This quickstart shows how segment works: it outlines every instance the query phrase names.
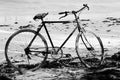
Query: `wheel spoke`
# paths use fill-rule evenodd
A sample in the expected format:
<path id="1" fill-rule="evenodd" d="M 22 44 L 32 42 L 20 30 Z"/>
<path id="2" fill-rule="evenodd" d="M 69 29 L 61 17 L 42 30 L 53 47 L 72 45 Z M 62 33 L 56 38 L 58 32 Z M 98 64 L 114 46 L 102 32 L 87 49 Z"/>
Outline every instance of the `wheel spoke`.
<path id="1" fill-rule="evenodd" d="M 99 66 L 103 60 L 103 54 L 104 56 L 102 43 L 100 39 L 100 38 L 95 35 L 94 33 L 86 31 L 87 32 L 81 33 L 79 33 L 76 39 L 76 51 L 79 58 L 82 63 L 87 67 L 88 66 L 92 67 Z"/>
<path id="2" fill-rule="evenodd" d="M 19 64 L 24 65 L 22 64 L 27 65 L 34 65 L 39 63 L 40 64 L 47 59 L 47 55 L 45 52 L 49 51 L 48 50 L 47 42 L 46 41 L 42 35 L 38 34 L 34 40 L 29 48 L 26 46 L 28 46 L 30 42 L 33 38 L 36 33 L 34 30 L 30 30 L 26 29 L 25 30 L 21 30 L 16 32 L 10 36 L 6 44 L 5 49 L 5 55 L 7 56 L 4 56 L 8 59 L 5 59 L 9 61 L 7 62 L 10 62 L 12 66 L 14 66 L 19 72 L 20 70 L 19 71 L 19 67 L 17 67 L 18 64 L 21 65 Z M 46 54 L 43 55 L 42 51 L 43 52 Z M 38 66 L 34 66 L 34 68 L 36 67 Z"/>

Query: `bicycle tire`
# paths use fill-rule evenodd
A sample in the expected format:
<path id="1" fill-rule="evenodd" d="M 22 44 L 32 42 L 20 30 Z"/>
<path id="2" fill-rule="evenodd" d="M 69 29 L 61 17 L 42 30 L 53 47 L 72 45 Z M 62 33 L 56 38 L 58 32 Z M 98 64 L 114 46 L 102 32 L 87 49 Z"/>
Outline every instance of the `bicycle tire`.
<path id="1" fill-rule="evenodd" d="M 19 66 L 17 65 L 32 65 L 34 66 L 29 69 L 35 69 L 41 66 L 43 62 L 45 62 L 47 60 L 48 54 L 40 54 L 40 50 L 41 51 L 47 52 L 48 51 L 48 47 L 47 43 L 45 39 L 42 35 L 38 33 L 37 37 L 35 39 L 32 44 L 30 48 L 32 50 L 30 51 L 35 50 L 32 52 L 28 52 L 30 53 L 29 56 L 30 57 L 29 59 L 27 55 L 26 55 L 24 50 L 29 43 L 30 41 L 37 32 L 33 30 L 27 29 L 22 29 L 24 30 L 20 30 L 12 34 L 8 39 L 5 46 L 5 55 L 6 61 L 20 73 L 22 74 L 22 72 Z M 10 50 L 11 48 L 11 52 Z"/>
<path id="2" fill-rule="evenodd" d="M 95 33 L 88 31 L 84 31 L 86 32 L 80 32 L 77 36 L 75 46 L 76 52 L 78 56 L 79 59 L 84 66 L 88 68 L 94 67 L 98 67 L 103 63 L 104 53 L 104 49 L 102 41 L 100 38 L 101 37 L 98 37 Z"/>

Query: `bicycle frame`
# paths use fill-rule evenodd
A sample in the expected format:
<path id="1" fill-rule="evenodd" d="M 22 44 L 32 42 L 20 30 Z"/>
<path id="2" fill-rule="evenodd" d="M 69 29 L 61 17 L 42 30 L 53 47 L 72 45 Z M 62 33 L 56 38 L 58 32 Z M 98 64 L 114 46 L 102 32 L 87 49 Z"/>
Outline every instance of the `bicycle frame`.
<path id="1" fill-rule="evenodd" d="M 46 24 L 51 23 L 71 23 L 71 21 L 45 21 L 42 19 L 41 18 L 42 24 L 43 25 L 39 26 L 39 29 L 38 27 L 37 32 L 31 41 L 27 48 L 29 48 L 36 37 L 38 33 L 39 33 L 42 28 L 43 26 L 46 32 L 51 45 L 54 50 L 55 46 L 54 45 L 51 37 L 46 26 Z M 60 46 L 56 52 L 58 52 L 65 44 L 73 34 L 76 30 L 77 28 L 79 33 L 80 31 L 81 33 L 81 27 L 78 21 L 79 17 L 74 13 L 75 19 L 75 23 L 76 21 L 77 25 L 69 35 L 64 41 L 62 44 L 61 46 L 60 44 Z"/>
<path id="2" fill-rule="evenodd" d="M 44 27 L 46 32 L 51 44 L 52 48 L 56 48 L 55 47 L 53 43 L 49 33 L 47 29 L 45 24 L 48 23 L 67 23 L 66 21 L 46 21 L 42 23 L 44 24 L 43 25 Z M 68 36 L 64 41 L 60 47 L 58 48 L 57 52 L 62 48 L 69 39 L 71 37 L 78 27 L 76 26 L 74 29 Z M 69 23 L 71 22 L 68 22 L 68 24 Z"/>

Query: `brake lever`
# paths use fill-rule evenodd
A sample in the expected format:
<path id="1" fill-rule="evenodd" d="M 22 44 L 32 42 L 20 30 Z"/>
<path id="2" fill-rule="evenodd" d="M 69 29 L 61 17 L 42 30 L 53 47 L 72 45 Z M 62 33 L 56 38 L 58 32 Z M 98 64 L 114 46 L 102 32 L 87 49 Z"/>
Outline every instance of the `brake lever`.
<path id="1" fill-rule="evenodd" d="M 65 17 L 69 14 L 66 13 L 68 12 L 64 13 L 65 15 L 59 18 L 60 19 Z"/>

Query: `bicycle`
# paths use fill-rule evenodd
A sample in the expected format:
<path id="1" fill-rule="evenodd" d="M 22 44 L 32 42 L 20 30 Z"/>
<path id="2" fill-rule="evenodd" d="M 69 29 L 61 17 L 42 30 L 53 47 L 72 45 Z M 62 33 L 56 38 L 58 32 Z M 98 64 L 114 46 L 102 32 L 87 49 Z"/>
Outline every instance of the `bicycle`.
<path id="1" fill-rule="evenodd" d="M 23 29 L 19 30 L 11 35 L 8 39 L 5 46 L 5 53 L 6 61 L 21 73 L 23 72 L 20 70 L 18 65 L 21 64 L 26 64 L 31 65 L 33 64 L 35 69 L 36 68 L 41 67 L 44 62 L 48 59 L 50 58 L 58 60 L 62 58 L 63 56 L 63 51 L 62 49 L 65 44 L 73 34 L 76 30 L 78 30 L 78 34 L 76 38 L 75 45 L 75 49 L 77 54 L 80 61 L 84 66 L 88 68 L 96 66 L 100 66 L 103 62 L 104 54 L 104 49 L 102 41 L 95 33 L 85 30 L 85 28 L 80 25 L 79 18 L 80 12 L 87 8 L 89 11 L 89 8 L 87 4 L 83 4 L 83 7 L 80 9 L 76 11 L 68 11 L 58 13 L 63 16 L 60 17 L 60 19 L 65 17 L 69 15 L 74 15 L 75 19 L 76 20 L 70 21 L 45 21 L 44 19 L 48 14 L 49 13 L 44 13 L 35 15 L 33 19 L 36 21 L 37 20 L 41 20 L 41 24 L 38 26 L 37 31 L 29 29 Z M 50 35 L 48 30 L 46 26 L 46 24 L 55 23 L 70 23 L 72 22 L 77 24 L 75 28 L 73 30 L 65 40 L 60 47 L 55 47 L 53 43 Z M 49 40 L 52 47 L 48 47 L 47 41 L 46 40 L 40 33 L 40 32 L 43 27 L 45 27 L 44 28 Z M 49 57 L 49 54 L 51 54 L 51 57 Z"/>

